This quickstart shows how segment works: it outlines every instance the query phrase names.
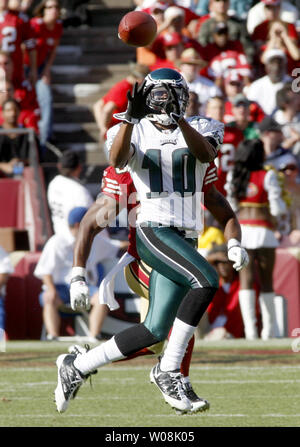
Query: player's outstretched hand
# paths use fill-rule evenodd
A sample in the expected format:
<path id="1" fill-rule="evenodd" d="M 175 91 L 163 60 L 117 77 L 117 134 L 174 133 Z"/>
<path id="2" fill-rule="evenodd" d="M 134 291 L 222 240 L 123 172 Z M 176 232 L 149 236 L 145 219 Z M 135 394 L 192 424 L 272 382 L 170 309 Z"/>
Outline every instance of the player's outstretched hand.
<path id="1" fill-rule="evenodd" d="M 179 120 L 179 119 L 183 117 L 183 114 L 181 110 L 179 100 L 176 92 L 173 86 L 169 85 L 168 83 L 164 83 L 164 85 L 168 92 L 168 100 L 164 108 L 165 112 L 169 115 L 175 124 L 177 124 Z"/>
<path id="2" fill-rule="evenodd" d="M 236 271 L 240 271 L 243 267 L 247 266 L 249 262 L 249 259 L 247 251 L 242 247 L 241 246 L 239 241 L 235 239 L 230 239 L 227 244 L 228 250 L 228 259 L 233 262 L 234 262 L 233 267 Z"/>
<path id="3" fill-rule="evenodd" d="M 144 80 L 141 85 L 135 83 L 132 93 L 128 90 L 127 95 L 128 103 L 126 112 L 122 113 L 114 114 L 114 117 L 120 120 L 125 121 L 132 124 L 138 124 L 140 120 L 149 114 L 153 114 L 158 113 L 146 104 L 147 97 L 154 85 L 150 85 L 145 88 L 146 81 Z"/>
<path id="4" fill-rule="evenodd" d="M 90 302 L 89 289 L 86 282 L 85 278 L 82 276 L 76 276 L 71 279 L 70 290 L 70 297 L 71 307 L 74 311 L 77 310 L 90 310 Z"/>

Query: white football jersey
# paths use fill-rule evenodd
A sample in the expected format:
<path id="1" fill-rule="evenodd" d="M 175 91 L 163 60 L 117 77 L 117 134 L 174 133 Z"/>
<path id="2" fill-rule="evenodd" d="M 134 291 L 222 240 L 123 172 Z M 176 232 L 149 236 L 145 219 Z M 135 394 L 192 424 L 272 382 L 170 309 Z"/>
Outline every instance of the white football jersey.
<path id="1" fill-rule="evenodd" d="M 68 220 L 68 216 L 71 210 L 76 207 L 84 207 L 88 208 L 92 205 L 94 201 L 88 189 L 73 178 L 66 177 L 61 175 L 56 175 L 49 184 L 47 193 L 47 197 L 52 219 L 53 227 L 55 233 L 69 233 Z"/>
<path id="2" fill-rule="evenodd" d="M 141 206 L 137 219 L 138 224 L 147 221 L 180 228 L 202 231 L 203 227 L 203 216 L 202 195 L 205 176 L 208 174 L 207 183 L 215 180 L 217 171 L 211 167 L 211 163 L 202 163 L 194 157 L 190 151 L 179 127 L 171 131 L 159 131 L 148 119 L 144 119 L 134 126 L 131 141 L 133 154 L 128 163 L 128 167 L 138 194 Z M 219 145 L 223 142 L 224 125 L 216 120 L 200 116 L 187 118 L 190 125 L 203 135 L 213 137 Z M 107 149 L 109 150 L 120 125 L 119 124 L 108 130 L 107 136 Z"/>

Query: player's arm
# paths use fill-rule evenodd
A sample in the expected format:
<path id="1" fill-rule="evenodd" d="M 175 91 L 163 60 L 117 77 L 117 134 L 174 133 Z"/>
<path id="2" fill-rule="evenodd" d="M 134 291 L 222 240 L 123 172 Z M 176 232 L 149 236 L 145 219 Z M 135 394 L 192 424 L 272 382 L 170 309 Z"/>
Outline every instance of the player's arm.
<path id="1" fill-rule="evenodd" d="M 101 194 L 93 205 L 89 209 L 80 223 L 79 230 L 75 243 L 73 259 L 73 264 L 70 291 L 70 296 L 71 306 L 73 310 L 82 309 L 89 309 L 90 305 L 89 300 L 89 291 L 86 280 L 86 273 L 85 266 L 90 253 L 92 244 L 96 235 L 102 231 L 117 215 L 119 212 L 119 204 L 115 199 L 104 194 Z"/>
<path id="2" fill-rule="evenodd" d="M 119 212 L 119 203 L 114 199 L 104 194 L 101 194 L 94 204 L 89 209 L 80 223 L 78 234 L 76 240 L 74 249 L 73 266 L 85 268 L 94 238 L 99 233 L 116 217 Z"/>
<path id="3" fill-rule="evenodd" d="M 229 203 L 225 197 L 218 191 L 213 184 L 204 194 L 204 204 L 205 206 L 219 223 L 223 229 L 225 238 L 227 242 L 229 260 L 233 261 L 234 263 L 233 267 L 238 271 L 248 264 L 248 256 L 246 250 L 241 247 L 241 228 L 237 218 Z"/>
<path id="4" fill-rule="evenodd" d="M 213 161 L 217 155 L 217 144 L 212 138 L 203 136 L 195 129 L 182 117 L 178 121 L 178 125 L 181 130 L 186 142 L 190 152 L 197 158 L 200 162 L 205 163 Z"/>
<path id="5" fill-rule="evenodd" d="M 169 93 L 169 99 L 165 106 L 165 111 L 179 127 L 190 151 L 200 162 L 205 163 L 213 161 L 216 158 L 219 144 L 218 138 L 212 136 L 218 133 L 215 131 L 209 132 L 209 135 L 201 135 L 199 131 L 190 125 L 184 117 L 184 113 L 180 106 L 179 100 L 174 88 L 166 83 L 165 86 Z"/>
<path id="6" fill-rule="evenodd" d="M 95 119 L 99 129 L 101 138 L 104 139 L 113 115 L 113 112 L 116 107 L 116 104 L 112 101 L 108 101 L 106 104 L 101 97 L 93 106 L 93 110 Z"/>
<path id="7" fill-rule="evenodd" d="M 134 86 L 132 94 L 128 91 L 127 93 L 128 103 L 126 112 L 117 114 L 113 116 L 123 122 L 119 129 L 110 148 L 110 163 L 113 167 L 120 168 L 124 167 L 133 153 L 131 143 L 131 139 L 134 126 L 136 124 L 149 113 L 158 113 L 146 104 L 146 99 L 154 85 L 151 85 L 145 88 L 145 80 L 139 87 L 137 82 Z"/>
<path id="8" fill-rule="evenodd" d="M 123 122 L 119 129 L 119 130 L 114 139 L 110 149 L 109 156 L 109 160 L 111 165 L 116 168 L 123 168 L 126 164 L 130 157 L 132 153 L 131 140 L 133 128 L 133 124 L 127 122 Z"/>

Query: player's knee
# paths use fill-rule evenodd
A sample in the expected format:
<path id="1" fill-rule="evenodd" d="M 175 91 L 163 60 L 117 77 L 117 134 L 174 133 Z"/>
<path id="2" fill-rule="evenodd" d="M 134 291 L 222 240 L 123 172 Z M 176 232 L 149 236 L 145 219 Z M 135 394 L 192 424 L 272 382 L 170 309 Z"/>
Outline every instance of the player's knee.
<path id="1" fill-rule="evenodd" d="M 197 268 L 198 272 L 195 273 L 191 282 L 191 287 L 192 289 L 203 288 L 209 288 L 209 287 L 218 289 L 219 285 L 219 277 L 217 272 L 213 266 L 211 265 L 206 261 L 201 260 L 201 264 L 199 264 Z"/>
<path id="2" fill-rule="evenodd" d="M 169 332 L 170 331 L 170 327 L 166 327 L 160 324 L 155 324 L 147 325 L 147 323 L 146 322 L 145 326 L 151 333 L 155 339 L 159 342 L 166 340 Z"/>

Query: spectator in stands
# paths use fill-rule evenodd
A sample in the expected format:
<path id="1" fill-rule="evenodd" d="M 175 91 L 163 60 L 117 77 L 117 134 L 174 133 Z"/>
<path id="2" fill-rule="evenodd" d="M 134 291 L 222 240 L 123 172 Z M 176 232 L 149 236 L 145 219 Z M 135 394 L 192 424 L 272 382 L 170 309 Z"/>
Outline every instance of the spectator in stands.
<path id="1" fill-rule="evenodd" d="M 227 125 L 229 126 L 236 127 L 242 131 L 245 139 L 249 140 L 255 138 L 259 138 L 259 131 L 255 122 L 250 120 L 250 102 L 247 97 L 242 94 L 238 94 L 237 96 L 232 99 L 232 109 L 234 120 Z"/>
<path id="2" fill-rule="evenodd" d="M 244 54 L 245 53 L 250 64 L 254 61 L 255 49 L 253 44 L 247 32 L 244 22 L 235 17 L 230 17 L 228 14 L 229 4 L 229 0 L 210 0 L 209 8 L 211 17 L 204 21 L 201 26 L 198 36 L 198 40 L 202 46 L 206 46 L 210 43 L 213 43 L 213 35 L 217 22 L 226 22 L 228 28 L 229 41 L 239 41 L 242 45 Z"/>
<path id="3" fill-rule="evenodd" d="M 7 99 L 2 106 L 2 110 L 3 122 L 0 129 L 6 129 L 9 133 L 0 135 L 0 170 L 5 174 L 11 175 L 19 171 L 20 164 L 27 164 L 30 145 L 29 141 L 28 134 L 18 134 L 13 132 L 14 129 L 19 128 L 18 119 L 20 112 L 20 107 L 16 100 L 12 99 Z"/>
<path id="4" fill-rule="evenodd" d="M 217 96 L 209 98 L 206 104 L 206 109 L 205 116 L 223 122 L 224 114 L 224 105 L 225 101 L 223 97 L 224 96 Z"/>
<path id="5" fill-rule="evenodd" d="M 198 15 L 202 17 L 202 16 L 210 14 L 209 13 L 209 0 L 199 0 L 196 2 L 195 11 Z"/>
<path id="6" fill-rule="evenodd" d="M 3 0 L 0 4 L 0 13 L 3 18 L 0 24 L 1 46 L 2 51 L 10 52 L 13 63 L 13 69 L 12 80 L 15 85 L 20 86 L 24 78 L 23 51 L 23 44 L 29 52 L 29 78 L 34 86 L 37 79 L 36 54 L 35 42 L 29 24 L 28 19 L 14 12 L 10 12 L 8 9 L 8 0 Z"/>
<path id="7" fill-rule="evenodd" d="M 95 103 L 93 107 L 95 119 L 99 129 L 100 135 L 100 141 L 104 140 L 108 129 L 119 122 L 113 116 L 113 114 L 123 112 L 126 110 L 128 101 L 127 96 L 128 89 L 132 92 L 133 86 L 136 82 L 141 83 L 145 77 L 149 72 L 149 68 L 144 65 L 131 63 L 129 67 L 129 73 L 127 77 L 116 84 L 100 99 Z"/>
<path id="8" fill-rule="evenodd" d="M 183 51 L 180 57 L 178 66 L 179 64 L 180 71 L 184 77 L 187 82 L 190 91 L 196 92 L 198 99 L 200 103 L 203 107 L 202 113 L 204 113 L 204 108 L 208 98 L 222 95 L 221 90 L 209 79 L 199 74 L 199 70 L 206 64 L 200 57 L 196 50 L 192 48 L 188 48 Z"/>
<path id="9" fill-rule="evenodd" d="M 170 32 L 168 33 L 176 32 L 187 35 L 191 37 L 189 32 L 185 27 L 185 11 L 177 6 L 170 6 L 164 10 L 164 18 L 163 22 L 158 29 L 158 33 L 165 31 Z"/>
<path id="10" fill-rule="evenodd" d="M 26 79 L 23 80 L 21 84 L 15 83 L 13 81 L 13 62 L 10 53 L 0 50 L 0 69 L 4 71 L 6 81 L 7 91 L 2 93 L 2 101 L 6 95 L 6 99 L 13 97 L 18 102 L 20 107 L 19 124 L 21 124 L 25 127 L 33 127 L 37 135 L 39 131 L 38 124 L 40 117 L 40 111 L 36 96 L 35 90 L 31 83 Z"/>
<path id="11" fill-rule="evenodd" d="M 159 68 L 168 68 L 177 69 L 177 64 L 185 47 L 184 48 L 184 43 L 183 38 L 184 36 L 176 32 L 171 33 L 164 33 L 159 43 L 163 45 L 164 57 L 163 59 L 157 58 L 156 63 L 150 67 L 150 71 L 153 71 Z"/>
<path id="12" fill-rule="evenodd" d="M 224 80 L 224 91 L 226 99 L 225 106 L 224 122 L 228 123 L 234 120 L 232 109 L 232 101 L 238 94 L 242 94 L 245 86 L 243 81 L 243 77 L 235 70 L 230 70 L 228 75 Z M 261 108 L 256 102 L 250 101 L 250 114 L 249 119 L 250 121 L 259 122 L 264 118 L 265 114 Z"/>
<path id="13" fill-rule="evenodd" d="M 253 6 L 249 11 L 247 17 L 247 29 L 250 35 L 252 34 L 256 26 L 263 22 L 267 18 L 266 15 L 267 10 L 272 8 L 275 4 L 275 6 L 280 5 L 280 20 L 291 23 L 296 23 L 299 15 L 298 9 L 288 1 L 276 0 L 262 0 Z"/>
<path id="14" fill-rule="evenodd" d="M 183 0 L 183 1 L 175 0 L 177 1 L 169 0 L 161 0 L 157 3 L 162 3 L 166 5 L 168 10 L 172 7 L 176 7 L 183 10 L 184 12 L 184 25 L 185 27 L 189 27 L 191 26 L 193 21 L 198 21 L 199 17 L 188 4 L 190 4 L 191 0 L 187 2 Z M 151 7 L 158 1 L 154 0 L 146 0 L 139 5 L 139 9 L 142 9 L 144 12 L 151 13 Z"/>
<path id="15" fill-rule="evenodd" d="M 153 50 L 153 46 L 155 46 L 155 40 L 151 44 L 145 47 L 137 47 L 136 52 L 136 59 L 138 63 L 149 66 L 153 65 L 156 61 L 157 57 L 164 58 L 163 50 L 161 54 L 156 54 Z M 164 11 L 167 9 L 168 5 L 161 1 L 157 1 L 146 11 L 155 19 L 157 26 L 157 35 L 160 35 L 160 30 L 163 26 L 164 22 Z"/>
<path id="16" fill-rule="evenodd" d="M 60 324 L 61 320 L 59 311 L 70 306 L 69 286 L 72 274 L 74 244 L 79 227 L 80 222 L 87 211 L 86 207 L 75 207 L 68 213 L 68 225 L 70 229 L 70 237 L 65 234 L 55 234 L 49 239 L 44 247 L 40 258 L 33 274 L 43 281 L 43 290 L 40 296 L 40 303 L 43 308 L 43 319 L 48 336 L 48 340 L 56 339 L 60 334 Z M 101 243 L 101 250 L 94 250 L 89 257 L 87 267 L 89 274 L 89 283 L 92 308 L 89 315 L 89 329 L 92 340 L 96 340 L 102 325 L 103 306 L 100 305 L 98 298 L 98 291 L 99 279 L 97 273 L 97 264 L 106 259 L 111 259 L 117 256 L 119 248 L 116 244 L 112 244 L 109 238 L 102 236 Z"/>
<path id="17" fill-rule="evenodd" d="M 249 100 L 257 102 L 261 107 L 266 115 L 270 115 L 275 111 L 276 105 L 276 93 L 283 87 L 285 83 L 289 82 L 291 78 L 287 75 L 286 68 L 286 54 L 281 50 L 272 49 L 265 53 L 264 58 L 265 69 L 266 75 L 254 81 L 249 87 L 246 92 L 246 95 Z"/>
<path id="18" fill-rule="evenodd" d="M 21 12 L 25 14 L 29 13 L 29 10 L 33 2 L 33 0 L 9 0 L 8 10 Z"/>
<path id="19" fill-rule="evenodd" d="M 13 273 L 14 269 L 10 260 L 8 253 L 0 245 L 0 330 L 5 330 L 5 305 L 6 285 L 10 274 Z M 1 340 L 1 333 L 0 338 Z"/>
<path id="20" fill-rule="evenodd" d="M 38 136 L 39 131 L 38 126 L 39 109 L 34 111 L 27 109 L 21 108 L 22 101 L 19 102 L 15 96 L 20 92 L 19 88 L 16 93 L 13 85 L 11 81 L 5 81 L 5 88 L 0 94 L 0 126 L 3 122 L 2 109 L 2 105 L 6 100 L 11 98 L 16 99 L 20 107 L 20 113 L 18 119 L 18 125 L 24 127 L 29 128 L 33 128 Z M 1 54 L 0 57 L 1 59 Z"/>
<path id="21" fill-rule="evenodd" d="M 280 49 L 287 55 L 287 71 L 289 75 L 296 66 L 300 58 L 299 41 L 298 34 L 295 25 L 291 23 L 281 21 L 279 17 L 280 11 L 280 4 L 277 5 L 268 5 L 268 18 L 266 20 L 256 27 L 251 37 L 256 44 L 259 53 L 262 53 L 261 60 L 264 63 L 264 55 L 268 50 L 275 49 Z"/>
<path id="22" fill-rule="evenodd" d="M 246 339 L 255 339 L 258 335 L 256 323 L 256 295 L 254 285 L 257 274 L 260 287 L 259 301 L 262 319 L 262 325 L 261 338 L 265 340 L 274 337 L 274 328 L 275 312 L 274 305 L 273 272 L 275 260 L 275 248 L 279 245 L 273 230 L 274 219 L 280 224 L 288 214 L 287 206 L 283 198 L 283 191 L 276 172 L 272 169 L 264 169 L 265 154 L 263 142 L 257 139 L 243 141 L 236 151 L 233 170 L 228 174 L 226 189 L 228 193 L 228 199 L 237 213 L 242 231 L 242 246 L 246 248 L 249 256 L 249 264 L 240 274 L 240 282 L 239 301 L 244 324 Z"/>
<path id="23" fill-rule="evenodd" d="M 87 11 L 86 5 L 89 0 L 61 0 L 61 11 L 63 23 L 64 28 L 73 27 L 78 27 L 84 25 L 89 26 L 89 15 Z"/>
<path id="24" fill-rule="evenodd" d="M 190 90 L 189 93 L 189 99 L 185 114 L 185 117 L 189 117 L 196 116 L 200 114 L 201 103 L 199 102 L 199 98 L 197 94 L 193 91 Z"/>
<path id="25" fill-rule="evenodd" d="M 250 83 L 251 77 L 251 67 L 249 64 L 242 45 L 240 41 L 233 41 L 229 39 L 228 26 L 227 22 L 214 22 L 214 26 L 212 26 L 212 38 L 213 42 L 207 45 L 206 49 L 206 53 L 209 58 L 209 63 L 207 69 L 208 74 L 216 83 L 220 88 L 224 88 L 223 82 L 225 77 L 229 74 L 229 70 L 233 69 L 242 76 L 246 85 Z"/>
<path id="26" fill-rule="evenodd" d="M 69 234 L 68 221 L 68 217 L 70 210 L 77 206 L 89 208 L 94 200 L 87 188 L 80 183 L 80 176 L 82 169 L 82 164 L 78 155 L 76 152 L 69 151 L 65 151 L 58 162 L 58 173 L 49 184 L 47 192 L 48 203 L 50 209 L 53 227 L 55 233 L 65 233 Z"/>
<path id="27" fill-rule="evenodd" d="M 235 16 L 242 20 L 246 20 L 249 11 L 253 3 L 253 0 L 242 0 L 244 1 L 236 0 L 230 0 L 230 3 L 228 13 L 229 16 Z"/>
<path id="28" fill-rule="evenodd" d="M 291 202 L 289 210 L 290 216 L 291 231 L 288 236 L 291 243 L 294 244 L 300 244 L 300 194 L 299 169 L 299 165 L 295 156 L 288 152 L 282 158 L 280 163 L 278 166 L 278 170 L 284 175 L 285 183 L 286 190 L 288 191 Z"/>
<path id="29" fill-rule="evenodd" d="M 218 179 L 215 183 L 216 188 L 224 195 L 226 196 L 226 192 L 224 188 L 226 181 L 227 174 L 233 167 L 235 152 L 239 144 L 244 138 L 243 132 L 238 128 L 225 125 L 224 132 L 223 142 L 218 152 L 218 158 L 217 162 L 218 170 Z M 215 97 L 208 100 L 205 114 L 207 117 L 215 119 L 219 121 L 224 122 L 225 101 L 223 97 Z"/>
<path id="30" fill-rule="evenodd" d="M 35 86 L 36 88 L 37 97 L 41 112 L 41 119 L 39 123 L 41 145 L 45 146 L 46 142 L 51 139 L 52 133 L 53 112 L 52 108 L 53 104 L 51 85 L 51 68 L 55 59 L 56 54 L 56 50 L 59 44 L 62 34 L 63 28 L 60 18 L 60 6 L 58 0 L 44 0 L 35 8 L 34 13 L 35 17 L 30 20 L 30 26 L 36 42 L 37 54 L 37 61 L 38 79 Z M 24 61 L 28 62 L 28 57 Z"/>
<path id="31" fill-rule="evenodd" d="M 264 146 L 265 158 L 265 164 L 273 166 L 277 171 L 283 158 L 290 150 L 283 148 L 283 135 L 281 127 L 272 117 L 266 116 L 261 122 L 258 126 L 260 133 L 260 137 L 263 142 Z"/>
<path id="32" fill-rule="evenodd" d="M 192 47 L 204 58 L 206 58 L 206 51 L 203 47 L 197 40 L 193 38 L 190 32 L 184 26 L 184 12 L 182 8 L 176 7 L 170 7 L 165 11 L 164 16 L 165 20 L 164 24 L 165 24 L 164 28 L 158 33 L 157 37 L 153 43 L 151 49 L 156 55 L 158 59 L 169 59 L 165 51 L 165 46 L 168 45 L 169 41 L 171 37 L 177 35 L 183 43 L 184 48 L 188 48 Z"/>
<path id="33" fill-rule="evenodd" d="M 253 0 L 242 0 L 244 1 L 236 0 L 230 0 L 230 3 L 228 13 L 229 16 L 235 16 L 239 18 L 240 19 L 245 20 L 247 16 L 247 14 L 253 3 Z M 209 14 L 209 6 L 210 0 L 198 0 L 195 8 L 195 12 L 200 16 L 204 16 Z"/>
<path id="34" fill-rule="evenodd" d="M 244 327 L 240 309 L 238 293 L 240 285 L 239 280 L 239 274 L 233 268 L 232 262 L 228 260 L 226 243 L 221 245 L 215 245 L 207 254 L 206 258 L 210 264 L 214 266 L 219 276 L 219 288 L 212 303 L 208 307 L 207 312 L 210 325 L 210 331 L 204 339 L 229 338 L 233 337 L 240 338 L 244 337 Z"/>
<path id="35" fill-rule="evenodd" d="M 300 163 L 300 108 L 299 93 L 294 92 L 290 83 L 287 83 L 282 89 L 277 92 L 276 97 L 277 109 L 273 116 L 274 119 L 282 126 L 282 130 L 284 138 L 283 145 L 284 148 L 291 149 L 293 153 L 297 156 Z"/>

